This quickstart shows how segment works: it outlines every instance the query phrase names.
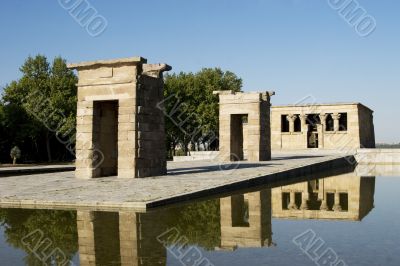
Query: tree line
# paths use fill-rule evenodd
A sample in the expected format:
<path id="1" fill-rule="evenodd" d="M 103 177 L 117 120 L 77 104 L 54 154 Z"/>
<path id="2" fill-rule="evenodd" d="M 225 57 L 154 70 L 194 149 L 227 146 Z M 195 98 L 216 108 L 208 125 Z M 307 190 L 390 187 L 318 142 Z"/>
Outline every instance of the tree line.
<path id="1" fill-rule="evenodd" d="M 20 162 L 53 162 L 70 161 L 74 159 L 75 129 L 76 121 L 77 77 L 73 71 L 67 68 L 66 60 L 61 57 L 54 58 L 51 62 L 43 55 L 38 55 L 34 57 L 28 57 L 20 68 L 21 78 L 10 83 L 5 86 L 0 101 L 0 163 L 8 163 L 12 161 L 10 153 L 14 147 L 18 147 L 21 152 Z M 231 71 L 224 71 L 219 68 L 205 68 L 195 73 L 182 73 L 167 74 L 165 78 L 164 103 L 165 108 L 166 136 L 167 157 L 171 157 L 179 152 L 187 154 L 190 149 L 218 150 L 218 97 L 211 93 L 216 90 L 226 90 L 241 91 L 243 81 Z"/>

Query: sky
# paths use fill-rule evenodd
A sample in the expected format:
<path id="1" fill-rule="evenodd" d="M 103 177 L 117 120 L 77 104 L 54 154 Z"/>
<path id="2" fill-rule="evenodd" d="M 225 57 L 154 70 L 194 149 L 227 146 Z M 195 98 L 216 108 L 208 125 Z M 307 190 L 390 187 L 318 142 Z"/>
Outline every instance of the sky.
<path id="1" fill-rule="evenodd" d="M 357 22 L 352 26 L 332 4 L 343 0 L 250 0 L 246 1 L 226 0 L 129 0 L 78 0 L 89 4 L 95 9 L 99 28 L 97 32 L 79 24 L 76 18 L 69 12 L 67 4 L 78 4 L 77 0 L 2 0 L 0 11 L 0 88 L 20 77 L 19 68 L 29 55 L 43 54 L 50 59 L 60 55 L 69 62 L 75 62 L 136 56 L 146 57 L 150 63 L 167 63 L 173 67 L 173 72 L 197 71 L 205 67 L 217 67 L 234 72 L 243 79 L 243 91 L 258 91 L 275 90 L 277 95 L 272 98 L 273 105 L 297 103 L 306 97 L 320 103 L 347 102 L 361 102 L 374 110 L 375 126 L 377 142 L 399 143 L 400 122 L 392 122 L 399 117 L 400 76 L 398 72 L 400 68 L 400 0 L 345 0 L 363 8 L 363 18 L 376 22 L 376 29 L 367 36 L 360 36 L 363 24 Z M 96 36 L 102 28 L 100 22 L 107 22 L 106 29 Z"/>

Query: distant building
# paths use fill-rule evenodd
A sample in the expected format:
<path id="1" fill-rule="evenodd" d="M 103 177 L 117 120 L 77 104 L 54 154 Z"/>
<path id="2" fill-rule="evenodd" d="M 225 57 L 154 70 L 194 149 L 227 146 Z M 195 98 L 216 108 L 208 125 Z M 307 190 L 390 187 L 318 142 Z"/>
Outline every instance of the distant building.
<path id="1" fill-rule="evenodd" d="M 360 103 L 343 103 L 339 104 L 320 104 L 276 106 L 272 106 L 271 111 L 271 140 L 272 150 L 328 149 L 346 149 L 369 148 L 375 148 L 375 137 L 373 119 L 373 111 L 367 107 Z"/>

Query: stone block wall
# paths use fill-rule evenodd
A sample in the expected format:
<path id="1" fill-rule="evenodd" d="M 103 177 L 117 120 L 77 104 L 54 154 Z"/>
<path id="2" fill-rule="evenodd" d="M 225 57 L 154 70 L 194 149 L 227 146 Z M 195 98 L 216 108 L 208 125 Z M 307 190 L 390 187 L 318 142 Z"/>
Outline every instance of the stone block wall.
<path id="1" fill-rule="evenodd" d="M 140 78 L 140 87 L 139 87 L 137 100 L 138 108 L 137 117 L 138 121 L 137 126 L 137 140 L 138 144 L 137 155 L 137 166 L 138 176 L 151 176 L 163 174 L 166 174 L 166 166 L 165 125 L 162 101 L 164 97 L 163 92 L 163 79 L 158 77 L 143 75 Z"/>
<path id="2" fill-rule="evenodd" d="M 359 123 L 361 148 L 375 148 L 375 135 L 373 119 L 373 113 L 370 109 L 365 107 L 366 106 L 358 105 Z"/>

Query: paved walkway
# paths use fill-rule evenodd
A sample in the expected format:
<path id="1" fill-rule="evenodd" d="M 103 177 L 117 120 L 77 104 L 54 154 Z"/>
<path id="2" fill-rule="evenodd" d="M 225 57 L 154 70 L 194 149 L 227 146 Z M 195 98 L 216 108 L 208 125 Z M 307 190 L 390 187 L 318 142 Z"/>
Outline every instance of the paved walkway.
<path id="1" fill-rule="evenodd" d="M 150 208 L 216 194 L 235 189 L 245 188 L 295 176 L 333 168 L 344 165 L 348 162 L 339 155 L 309 155 L 305 156 L 296 154 L 292 156 L 286 155 L 275 156 L 271 162 L 253 163 L 226 164 L 220 165 L 214 162 L 207 161 L 193 162 L 172 162 L 168 164 L 168 175 L 159 177 L 135 179 L 102 178 L 87 180 L 74 179 L 74 172 L 66 172 L 19 176 L 7 177 L 0 178 L 0 207 L 9 207 L 75 209 L 88 208 L 102 210 L 128 208 L 140 211 Z"/>

